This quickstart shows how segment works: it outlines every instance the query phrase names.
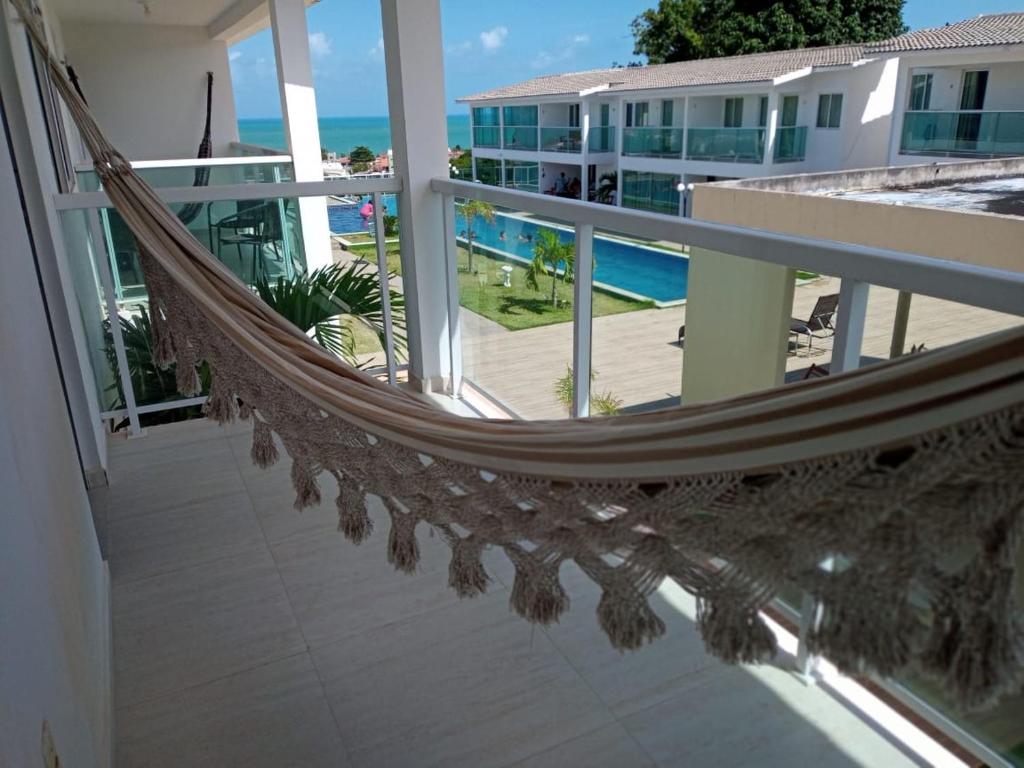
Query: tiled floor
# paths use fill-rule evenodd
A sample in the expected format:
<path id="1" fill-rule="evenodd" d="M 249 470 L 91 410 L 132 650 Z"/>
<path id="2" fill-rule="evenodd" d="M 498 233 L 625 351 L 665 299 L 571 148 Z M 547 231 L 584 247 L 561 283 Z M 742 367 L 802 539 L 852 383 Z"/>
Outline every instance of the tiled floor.
<path id="1" fill-rule="evenodd" d="M 337 534 L 332 490 L 324 484 L 324 506 L 300 514 L 292 510 L 287 463 L 264 472 L 250 464 L 248 424 L 224 429 L 203 421 L 156 428 L 139 440 L 112 439 L 110 487 L 96 494 L 97 514 L 105 519 L 113 577 L 118 763 L 123 768 L 262 766 L 726 766 L 902 766 L 914 762 L 822 689 L 804 686 L 785 666 L 729 667 L 706 655 L 692 622 L 693 602 L 677 588 L 658 593 L 656 608 L 669 625 L 669 635 L 640 652 L 622 655 L 611 649 L 593 617 L 598 595 L 580 573 L 563 569 L 573 609 L 551 630 L 535 629 L 508 611 L 506 593 L 513 569 L 501 554 L 489 553 L 488 565 L 495 580 L 487 595 L 460 602 L 447 587 L 445 546 L 421 527 L 422 566 L 414 576 L 398 575 L 386 562 L 386 513 L 376 511 L 377 532 L 359 548 Z"/>

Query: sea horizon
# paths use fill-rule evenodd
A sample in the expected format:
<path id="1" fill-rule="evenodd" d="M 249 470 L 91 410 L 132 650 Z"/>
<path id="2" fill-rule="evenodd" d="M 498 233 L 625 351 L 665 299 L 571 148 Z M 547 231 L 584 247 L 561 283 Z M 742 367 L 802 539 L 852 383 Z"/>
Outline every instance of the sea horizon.
<path id="1" fill-rule="evenodd" d="M 365 145 L 377 154 L 383 152 L 392 147 L 389 116 L 322 116 L 318 119 L 321 146 L 340 155 L 347 154 L 354 146 Z M 283 150 L 285 145 L 283 123 L 281 117 L 258 118 L 249 117 L 237 119 L 240 138 L 242 142 Z M 448 114 L 447 119 L 448 146 L 470 147 L 470 123 L 468 114 Z"/>

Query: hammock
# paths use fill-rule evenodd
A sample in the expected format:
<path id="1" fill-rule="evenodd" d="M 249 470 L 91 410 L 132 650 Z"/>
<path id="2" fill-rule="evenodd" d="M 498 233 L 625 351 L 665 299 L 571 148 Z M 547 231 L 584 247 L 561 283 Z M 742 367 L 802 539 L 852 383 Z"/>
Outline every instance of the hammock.
<path id="1" fill-rule="evenodd" d="M 211 127 L 213 72 L 207 72 L 207 95 L 206 118 L 204 132 L 197 153 L 198 159 L 208 159 L 212 157 Z M 177 215 L 184 227 L 193 222 L 202 210 L 205 203 L 199 202 L 185 204 L 180 210 Z M 211 168 L 207 165 L 196 166 L 194 176 L 193 187 L 202 187 L 208 184 Z"/>
<path id="2" fill-rule="evenodd" d="M 510 607 L 528 620 L 545 624 L 556 621 L 570 602 L 559 581 L 560 564 L 573 560 L 602 590 L 596 619 L 616 649 L 636 649 L 666 631 L 647 599 L 663 579 L 672 578 L 698 598 L 697 623 L 709 651 L 730 662 L 757 662 L 775 653 L 775 640 L 760 613 L 784 587 L 796 585 L 821 602 L 821 613 L 806 639 L 811 651 L 827 656 L 846 672 L 890 675 L 912 668 L 935 677 L 963 707 L 984 706 L 1022 684 L 1024 629 L 1015 590 L 1024 503 L 1024 333 L 1021 328 L 865 369 L 721 402 L 622 417 L 533 422 L 457 418 L 342 363 L 276 314 L 206 251 L 105 138 L 51 57 L 50 66 L 112 201 L 137 239 L 150 296 L 156 360 L 161 366 L 175 363 L 178 387 L 185 396 L 200 393 L 196 364 L 205 359 L 213 371 L 206 415 L 223 423 L 239 417 L 253 422 L 252 458 L 263 468 L 277 460 L 279 443 L 289 455 L 297 509 L 320 502 L 318 475 L 326 471 L 338 480 L 339 529 L 357 544 L 372 532 L 365 501 L 369 493 L 383 498 L 389 512 L 388 559 L 398 570 L 414 571 L 419 556 L 415 528 L 424 521 L 452 546 L 448 581 L 461 597 L 483 593 L 490 580 L 479 559 L 485 547 L 500 547 L 516 566 Z M 42 52 L 46 44 L 22 0 L 13 0 Z"/>

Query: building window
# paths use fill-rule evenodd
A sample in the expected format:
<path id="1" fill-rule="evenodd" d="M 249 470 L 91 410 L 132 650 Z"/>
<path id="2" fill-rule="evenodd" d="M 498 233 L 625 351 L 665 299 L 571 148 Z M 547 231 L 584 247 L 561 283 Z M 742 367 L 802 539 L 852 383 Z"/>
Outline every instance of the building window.
<path id="1" fill-rule="evenodd" d="M 664 127 L 668 127 L 672 126 L 673 122 L 674 102 L 671 100 L 663 100 L 661 103 L 661 125 Z"/>
<path id="2" fill-rule="evenodd" d="M 505 187 L 520 190 L 535 192 L 539 192 L 539 164 L 535 162 L 505 160 Z"/>
<path id="3" fill-rule="evenodd" d="M 477 147 L 500 147 L 499 107 L 476 107 L 472 109 L 473 132 L 473 145 Z"/>
<path id="4" fill-rule="evenodd" d="M 964 75 L 961 97 L 960 110 L 983 110 L 987 87 L 988 71 L 966 71 Z"/>
<path id="5" fill-rule="evenodd" d="M 911 84 L 909 109 L 915 111 L 926 110 L 930 108 L 930 100 L 932 88 L 933 74 L 917 74 L 913 75 Z"/>
<path id="6" fill-rule="evenodd" d="M 725 101 L 724 127 L 738 127 L 742 126 L 743 105 L 743 97 L 736 97 L 734 98 L 726 98 Z"/>
<path id="7" fill-rule="evenodd" d="M 761 96 L 759 103 L 759 119 L 758 123 L 759 127 L 766 127 L 768 120 L 768 103 L 769 101 L 767 96 Z"/>
<path id="8" fill-rule="evenodd" d="M 501 186 L 501 161 L 496 159 L 475 157 L 476 167 L 476 176 L 474 180 L 488 185 Z"/>
<path id="9" fill-rule="evenodd" d="M 568 110 L 568 127 L 580 127 L 580 104 L 570 104 Z"/>
<path id="10" fill-rule="evenodd" d="M 819 97 L 817 120 L 816 124 L 818 128 L 839 128 L 841 123 L 842 102 L 843 98 L 842 94 L 821 94 Z"/>
<path id="11" fill-rule="evenodd" d="M 538 106 L 506 106 L 504 109 L 504 126 L 536 126 L 538 123 Z"/>
<path id="12" fill-rule="evenodd" d="M 799 96 L 795 95 L 787 95 L 782 97 L 782 103 L 780 123 L 783 127 L 796 126 L 799 104 Z"/>
<path id="13" fill-rule="evenodd" d="M 679 214 L 679 192 L 677 188 L 680 178 L 676 175 L 625 170 L 622 173 L 622 206 L 629 208 L 671 214 Z"/>
<path id="14" fill-rule="evenodd" d="M 626 108 L 626 127 L 644 127 L 648 125 L 649 106 L 648 102 L 637 102 L 633 103 L 627 103 Z"/>
<path id="15" fill-rule="evenodd" d="M 610 104 L 600 104 L 600 126 L 610 126 Z"/>

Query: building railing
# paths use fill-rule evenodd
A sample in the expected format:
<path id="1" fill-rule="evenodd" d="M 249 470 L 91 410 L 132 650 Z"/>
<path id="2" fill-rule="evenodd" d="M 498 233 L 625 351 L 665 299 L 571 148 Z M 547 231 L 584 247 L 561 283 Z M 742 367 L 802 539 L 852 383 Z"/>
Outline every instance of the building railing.
<path id="1" fill-rule="evenodd" d="M 280 155 L 286 154 L 281 149 L 273 148 L 262 145 L 238 141 L 230 143 L 230 149 L 233 156 L 242 157 L 258 157 Z"/>
<path id="2" fill-rule="evenodd" d="M 761 128 L 701 127 L 690 127 L 687 132 L 686 159 L 724 162 L 762 163 L 764 158 L 765 129 Z"/>
<path id="3" fill-rule="evenodd" d="M 668 127 L 629 127 L 623 129 L 623 140 L 622 155 L 629 156 L 675 158 L 681 158 L 683 146 L 683 129 Z"/>
<path id="4" fill-rule="evenodd" d="M 778 128 L 776 135 L 774 153 L 774 162 L 779 163 L 801 161 L 805 159 L 807 133 L 807 126 L 783 126 Z"/>
<path id="5" fill-rule="evenodd" d="M 501 129 L 497 126 L 473 126 L 473 146 L 480 147 L 499 148 L 501 144 Z"/>
<path id="6" fill-rule="evenodd" d="M 503 136 L 503 148 L 515 150 L 536 150 L 538 147 L 538 126 L 505 126 Z"/>
<path id="7" fill-rule="evenodd" d="M 615 136 L 616 130 L 615 126 L 607 125 L 609 126 L 594 126 L 589 129 L 589 144 L 588 148 L 590 152 L 615 152 Z"/>
<path id="8" fill-rule="evenodd" d="M 579 153 L 582 149 L 582 133 L 580 127 L 540 127 L 540 149 L 543 151 L 573 153 Z"/>
<path id="9" fill-rule="evenodd" d="M 906 154 L 920 154 L 946 156 L 983 157 L 1024 155 L 1024 110 L 1000 111 L 963 110 L 959 111 L 907 111 L 904 116 L 900 152 Z"/>

